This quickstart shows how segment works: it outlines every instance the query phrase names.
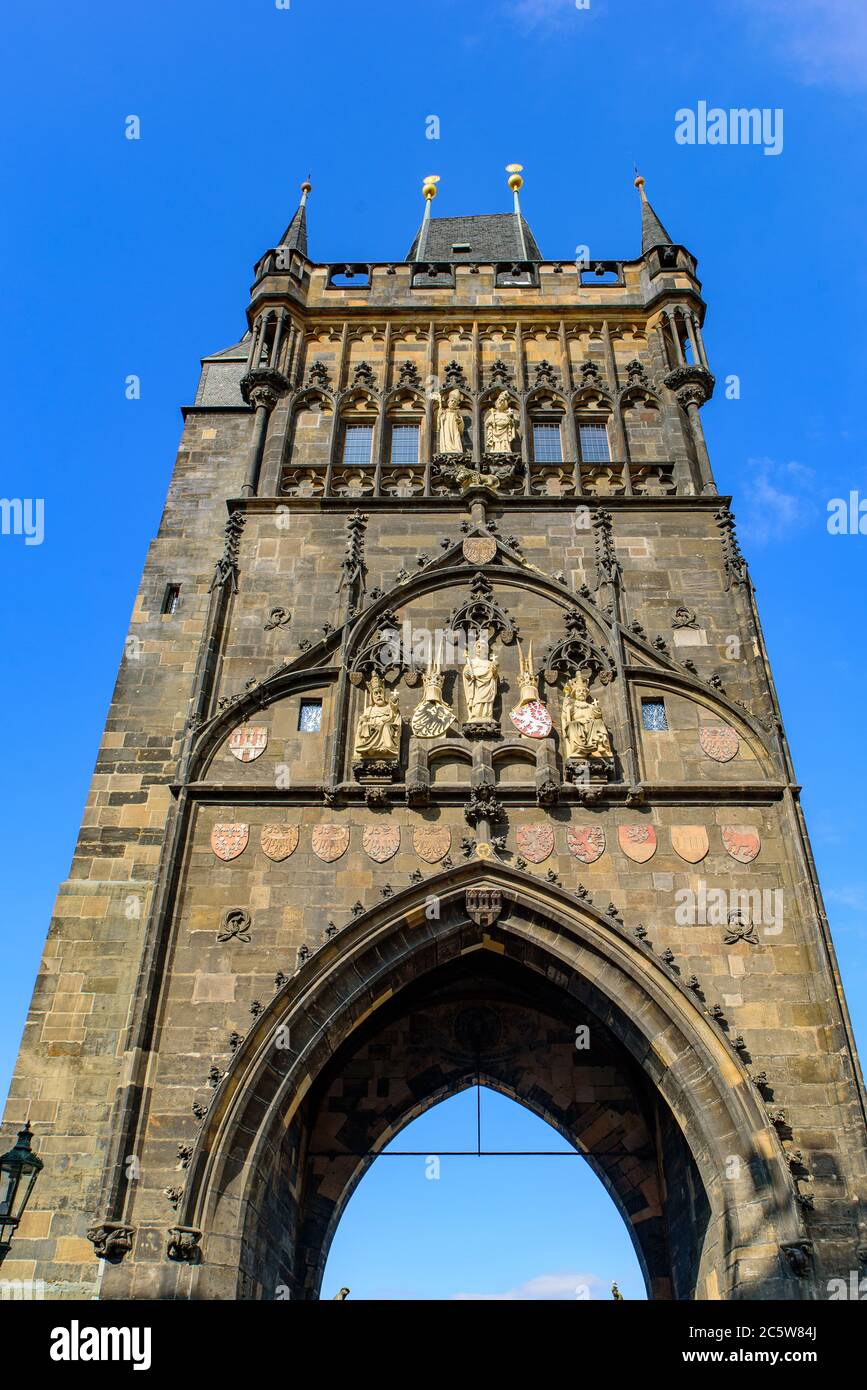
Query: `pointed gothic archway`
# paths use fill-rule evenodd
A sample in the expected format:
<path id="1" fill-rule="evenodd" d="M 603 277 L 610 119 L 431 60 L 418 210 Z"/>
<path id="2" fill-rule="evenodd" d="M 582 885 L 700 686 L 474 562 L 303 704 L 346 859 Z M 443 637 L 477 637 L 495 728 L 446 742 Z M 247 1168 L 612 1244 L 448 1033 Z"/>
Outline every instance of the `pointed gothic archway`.
<path id="1" fill-rule="evenodd" d="M 530 1109 L 482 1082 L 445 1098 L 402 1128 L 365 1172 L 345 1206 L 330 1245 L 319 1296 L 329 1301 L 342 1286 L 348 1286 L 353 1300 L 530 1301 L 610 1301 L 612 1283 L 628 1301 L 645 1301 L 648 1291 L 623 1215 L 578 1149 Z"/>
<path id="2" fill-rule="evenodd" d="M 199 1298 L 316 1298 L 332 1234 L 347 1201 L 373 1157 L 410 1118 L 479 1078 L 529 1107 L 580 1147 L 622 1212 L 653 1298 L 798 1298 L 800 1293 L 783 1251 L 805 1235 L 782 1150 L 744 1068 L 724 1034 L 667 966 L 613 920 L 563 891 L 510 867 L 472 862 L 399 895 L 352 923 L 277 994 L 238 1051 L 218 1091 L 193 1156 L 181 1220 L 202 1233 L 202 1264 L 178 1270 L 175 1296 Z M 497 920 L 475 922 L 467 897 L 479 887 L 499 895 Z M 588 1028 L 588 1048 L 576 1049 L 576 1028 Z"/>

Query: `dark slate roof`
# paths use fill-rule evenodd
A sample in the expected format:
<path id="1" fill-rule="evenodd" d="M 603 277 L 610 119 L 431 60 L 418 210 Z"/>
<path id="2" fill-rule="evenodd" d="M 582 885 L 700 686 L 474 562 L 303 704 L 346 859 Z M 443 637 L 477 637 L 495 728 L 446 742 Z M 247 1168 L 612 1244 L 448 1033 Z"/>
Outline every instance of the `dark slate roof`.
<path id="1" fill-rule="evenodd" d="M 306 207 L 302 204 L 296 212 L 279 242 L 278 246 L 298 251 L 303 256 L 308 257 L 308 245 Z"/>
<path id="2" fill-rule="evenodd" d="M 470 262 L 543 261 L 542 254 L 526 221 L 521 216 L 521 223 L 526 244 L 526 256 L 521 246 L 516 217 L 512 212 L 497 214 L 442 218 L 431 218 L 422 259 L 431 262 Z M 421 234 L 420 228 L 406 259 L 409 263 L 415 260 Z M 452 251 L 452 246 L 462 243 L 470 245 L 470 251 L 461 253 Z"/>
<path id="3" fill-rule="evenodd" d="M 672 239 L 657 216 L 654 210 L 646 196 L 642 196 L 642 254 L 646 254 L 655 247 L 674 244 Z"/>

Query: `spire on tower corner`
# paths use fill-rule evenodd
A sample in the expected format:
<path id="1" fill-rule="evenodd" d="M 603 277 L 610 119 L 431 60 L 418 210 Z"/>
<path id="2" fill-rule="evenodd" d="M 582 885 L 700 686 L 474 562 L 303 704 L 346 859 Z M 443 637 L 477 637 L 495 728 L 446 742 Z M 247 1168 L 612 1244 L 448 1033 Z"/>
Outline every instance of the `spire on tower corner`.
<path id="1" fill-rule="evenodd" d="M 422 192 L 425 199 L 425 210 L 422 224 L 414 245 L 415 249 L 414 260 L 419 262 L 423 257 L 427 244 L 431 215 L 432 200 L 437 196 L 437 185 L 440 180 L 440 176 L 436 174 L 431 174 L 424 177 L 422 187 Z"/>
<path id="2" fill-rule="evenodd" d="M 647 197 L 645 190 L 645 178 L 636 170 L 636 176 L 633 183 L 640 193 L 642 208 L 642 256 L 656 247 L 667 246 L 674 244 L 670 236 L 657 216 Z"/>
<path id="3" fill-rule="evenodd" d="M 312 189 L 312 185 L 309 177 L 301 184 L 301 198 L 299 206 L 290 223 L 279 242 L 278 247 L 288 250 L 294 250 L 306 257 L 308 256 L 307 223 L 306 209 L 308 196 Z"/>
<path id="4" fill-rule="evenodd" d="M 524 225 L 520 206 L 519 193 L 524 181 L 522 175 L 524 167 L 520 164 L 514 163 L 506 166 L 506 171 L 509 176 L 508 185 L 514 195 L 514 213 L 518 236 L 518 242 L 522 252 L 522 259 L 527 261 L 528 257 Z"/>

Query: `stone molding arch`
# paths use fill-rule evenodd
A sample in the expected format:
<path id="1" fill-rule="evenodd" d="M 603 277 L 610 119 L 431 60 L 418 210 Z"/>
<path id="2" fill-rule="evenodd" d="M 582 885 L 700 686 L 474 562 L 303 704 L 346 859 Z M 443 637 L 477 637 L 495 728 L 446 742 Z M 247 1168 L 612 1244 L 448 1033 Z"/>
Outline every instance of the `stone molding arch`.
<path id="1" fill-rule="evenodd" d="M 730 700 L 723 693 L 708 687 L 685 672 L 665 670 L 655 666 L 640 667 L 630 666 L 626 672 L 629 688 L 644 684 L 657 686 L 662 690 L 692 701 L 712 714 L 730 724 L 751 749 L 764 776 L 768 780 L 785 775 L 785 766 L 778 749 L 770 745 L 771 734 L 762 727 L 755 716 Z"/>
<path id="2" fill-rule="evenodd" d="M 745 1068 L 722 1031 L 669 968 L 621 925 L 584 901 L 578 903 L 563 890 L 504 864 L 472 863 L 432 877 L 364 913 L 327 944 L 276 994 L 235 1054 L 205 1119 L 190 1165 L 180 1222 L 203 1233 L 204 1263 L 194 1276 L 206 1298 L 208 1264 L 243 1264 L 242 1246 L 251 1241 L 251 1194 L 262 1165 L 292 1121 L 317 1077 L 341 1044 L 408 982 L 417 980 L 445 961 L 478 950 L 507 955 L 577 998 L 585 998 L 642 1069 L 681 1125 L 708 1195 L 713 1221 L 715 1253 L 704 1273 L 712 1297 L 749 1297 L 750 1280 L 780 1279 L 781 1297 L 799 1297 L 779 1249 L 805 1239 L 794 1189 L 779 1140 Z M 499 892 L 504 910 L 495 924 L 479 926 L 468 918 L 466 902 L 470 888 Z M 424 907 L 434 892 L 441 898 L 440 918 L 429 921 Z M 290 1047 L 280 1049 L 273 1042 L 279 1028 L 289 1028 Z M 767 1230 L 774 1229 L 776 1245 L 768 1246 Z"/>

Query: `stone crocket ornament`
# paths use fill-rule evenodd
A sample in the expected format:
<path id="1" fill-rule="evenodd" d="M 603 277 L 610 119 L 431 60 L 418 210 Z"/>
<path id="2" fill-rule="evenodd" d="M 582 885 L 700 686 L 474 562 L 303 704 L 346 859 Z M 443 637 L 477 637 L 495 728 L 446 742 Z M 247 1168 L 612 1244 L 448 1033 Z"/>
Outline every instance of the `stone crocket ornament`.
<path id="1" fill-rule="evenodd" d="M 579 670 L 565 685 L 562 709 L 562 731 L 567 762 L 590 762 L 594 760 L 609 761 L 613 759 L 613 752 L 598 700 L 591 698 L 587 681 L 583 672 Z"/>
<path id="2" fill-rule="evenodd" d="M 477 633 L 463 667 L 462 677 L 467 716 L 464 726 L 464 733 L 499 733 L 499 726 L 492 715 L 499 684 L 499 665 L 497 656 L 490 652 L 488 638 Z"/>
<path id="3" fill-rule="evenodd" d="M 375 673 L 368 683 L 366 703 L 356 723 L 353 760 L 355 764 L 393 768 L 399 763 L 402 720 L 395 695 L 387 691 L 381 676 Z"/>
<path id="4" fill-rule="evenodd" d="M 520 698 L 516 707 L 509 712 L 510 720 L 522 735 L 533 738 L 545 738 L 552 732 L 552 722 L 550 712 L 540 698 L 537 679 L 533 673 L 532 650 L 532 641 L 529 645 L 526 660 L 524 657 L 520 642 L 518 642 L 519 664 L 518 683 Z"/>
<path id="5" fill-rule="evenodd" d="M 422 738 L 432 738 L 443 736 L 456 721 L 456 717 L 451 707 L 441 698 L 444 678 L 441 666 L 441 646 L 438 646 L 436 653 L 428 663 L 423 676 L 423 690 L 422 699 L 412 714 L 411 727 L 414 736 Z"/>

